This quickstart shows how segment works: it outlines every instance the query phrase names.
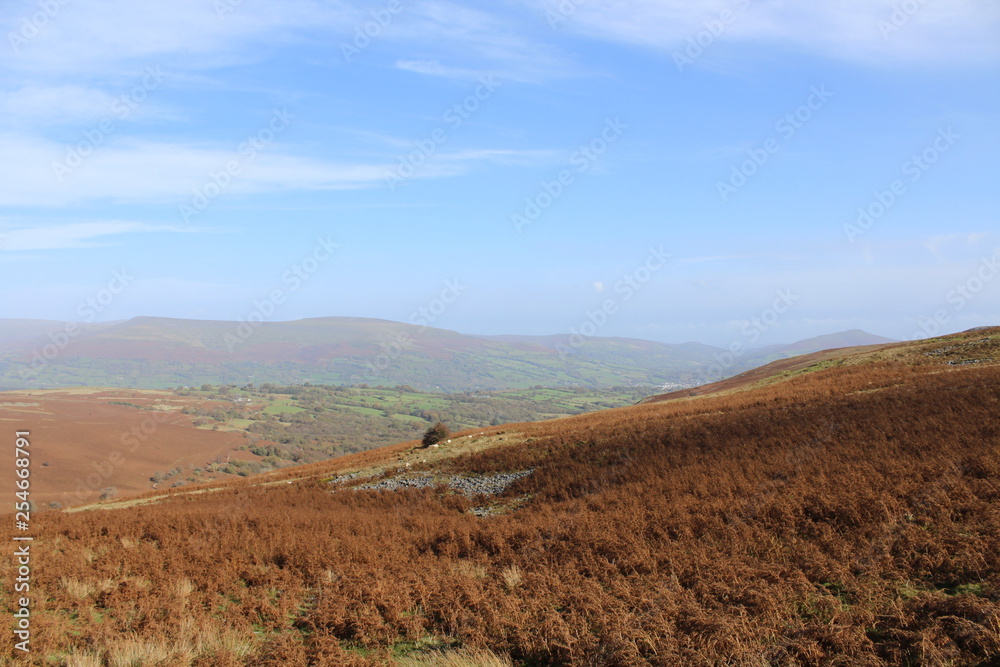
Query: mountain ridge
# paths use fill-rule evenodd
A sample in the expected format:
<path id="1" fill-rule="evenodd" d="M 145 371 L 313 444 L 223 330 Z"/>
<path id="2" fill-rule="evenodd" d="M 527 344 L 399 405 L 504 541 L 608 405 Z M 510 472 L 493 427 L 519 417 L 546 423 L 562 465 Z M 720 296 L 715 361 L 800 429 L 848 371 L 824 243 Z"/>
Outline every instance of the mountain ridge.
<path id="1" fill-rule="evenodd" d="M 623 337 L 580 337 L 572 334 L 483 336 L 374 318 L 328 317 L 257 323 L 139 316 L 131 319 L 99 323 L 54 323 L 32 320 L 0 320 L 0 388 L 17 389 L 86 385 L 152 389 L 208 383 L 404 384 L 443 391 L 496 390 L 534 386 L 696 385 L 715 379 L 712 373 L 734 374 L 784 356 L 811 351 L 831 340 L 854 342 L 888 340 L 855 330 L 785 345 L 751 349 L 729 364 L 720 364 L 724 349 L 696 342 L 673 344 Z"/>

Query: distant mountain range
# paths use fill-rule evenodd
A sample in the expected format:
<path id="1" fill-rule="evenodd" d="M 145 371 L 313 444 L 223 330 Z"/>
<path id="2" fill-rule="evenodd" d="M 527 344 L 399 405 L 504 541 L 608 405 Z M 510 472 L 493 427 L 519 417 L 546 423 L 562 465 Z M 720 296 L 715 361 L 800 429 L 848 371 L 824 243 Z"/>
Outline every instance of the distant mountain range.
<path id="1" fill-rule="evenodd" d="M 402 385 L 452 392 L 479 389 L 498 390 L 534 386 L 588 386 L 651 385 L 668 389 L 692 386 L 733 375 L 781 358 L 831 348 L 890 343 L 894 341 L 855 329 L 792 343 L 744 350 L 736 357 L 724 349 L 698 343 L 668 344 L 628 338 L 584 337 L 565 334 L 545 336 L 479 336 L 377 319 L 335 317 L 260 323 L 188 320 L 138 316 L 124 321 L 85 324 L 23 319 L 0 319 L 0 389 L 26 389 L 89 385 L 116 387 L 157 388 L 211 384 L 278 383 Z"/>

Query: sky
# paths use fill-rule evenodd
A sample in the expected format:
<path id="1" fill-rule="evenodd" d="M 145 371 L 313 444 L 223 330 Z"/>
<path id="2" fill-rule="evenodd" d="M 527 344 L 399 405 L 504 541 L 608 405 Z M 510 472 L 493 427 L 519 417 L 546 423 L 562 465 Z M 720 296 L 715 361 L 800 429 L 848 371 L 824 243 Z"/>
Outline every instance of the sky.
<path id="1" fill-rule="evenodd" d="M 776 343 L 855 328 L 900 340 L 1000 322 L 1000 5 L 974 0 L 698 0 L 499 0 L 493 4 L 443 1 L 179 0 L 163 3 L 116 0 L 13 0 L 0 5 L 0 317 L 107 322 L 144 315 L 196 319 L 280 321 L 329 316 L 373 317 L 481 334 L 572 333 L 723 345 Z"/>

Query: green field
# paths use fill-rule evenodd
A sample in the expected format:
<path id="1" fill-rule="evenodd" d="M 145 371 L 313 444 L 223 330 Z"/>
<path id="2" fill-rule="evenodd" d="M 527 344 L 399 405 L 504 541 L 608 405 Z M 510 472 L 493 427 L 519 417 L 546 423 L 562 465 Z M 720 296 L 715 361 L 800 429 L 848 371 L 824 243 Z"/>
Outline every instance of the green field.
<path id="1" fill-rule="evenodd" d="M 244 431 L 251 437 L 250 451 L 265 457 L 267 464 L 274 467 L 314 461 L 421 437 L 430 425 L 442 420 L 454 431 L 512 422 L 534 421 L 632 404 L 659 391 L 653 387 L 621 387 L 605 389 L 571 389 L 538 387 L 502 392 L 433 393 L 406 386 L 384 387 L 365 387 L 297 385 L 283 386 L 265 384 L 237 386 L 227 385 L 174 390 L 174 394 L 222 402 L 227 406 L 188 410 L 207 428 Z"/>
<path id="2" fill-rule="evenodd" d="M 275 401 L 262 410 L 264 414 L 279 414 L 290 413 L 292 414 L 304 411 L 304 407 L 296 406 L 284 401 Z"/>

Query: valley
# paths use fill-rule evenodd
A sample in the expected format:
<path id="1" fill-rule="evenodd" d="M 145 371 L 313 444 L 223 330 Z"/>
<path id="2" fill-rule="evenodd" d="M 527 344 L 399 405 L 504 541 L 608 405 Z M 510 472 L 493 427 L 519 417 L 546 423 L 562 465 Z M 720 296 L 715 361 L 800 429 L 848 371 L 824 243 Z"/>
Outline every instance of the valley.
<path id="1" fill-rule="evenodd" d="M 804 665 L 993 664 L 1000 654 L 1000 328 L 919 341 L 828 353 L 792 366 L 782 361 L 695 394 L 681 389 L 635 405 L 544 421 L 505 424 L 458 431 L 432 448 L 411 441 L 235 480 L 148 491 L 136 497 L 40 514 L 35 542 L 33 641 L 39 664 L 119 665 L 139 655 L 144 664 L 219 665 L 665 665 L 688 664 Z"/>
<path id="2" fill-rule="evenodd" d="M 315 462 L 417 438 L 432 424 L 442 420 L 455 430 L 562 417 L 590 411 L 633 404 L 656 391 L 651 387 L 545 389 L 540 387 L 512 391 L 451 394 L 419 391 L 410 387 L 277 386 L 265 384 L 260 387 L 213 385 L 167 391 L 84 387 L 70 389 L 0 392 L 0 421 L 14 428 L 31 422 L 42 467 L 34 496 L 39 509 L 69 507 L 103 498 L 127 497 L 144 491 L 238 478 L 299 464 Z M 0 481 L 14 482 L 9 470 L 0 471 Z"/>

